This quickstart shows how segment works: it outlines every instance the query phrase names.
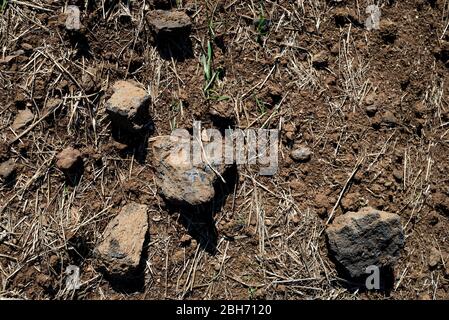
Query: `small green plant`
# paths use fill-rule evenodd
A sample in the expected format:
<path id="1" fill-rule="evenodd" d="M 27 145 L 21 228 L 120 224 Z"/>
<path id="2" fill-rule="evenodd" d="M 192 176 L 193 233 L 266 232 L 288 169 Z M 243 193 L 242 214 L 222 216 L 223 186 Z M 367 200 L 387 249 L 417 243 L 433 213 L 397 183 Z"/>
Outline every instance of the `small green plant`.
<path id="1" fill-rule="evenodd" d="M 170 116 L 171 117 L 170 122 L 170 126 L 171 130 L 173 130 L 177 128 L 177 116 L 180 112 L 182 116 L 184 105 L 182 100 L 173 100 L 170 106 L 171 111 Z"/>
<path id="2" fill-rule="evenodd" d="M 214 80 L 215 76 L 215 75 L 212 68 L 213 58 L 213 52 L 212 45 L 210 41 L 208 41 L 207 44 L 207 55 L 205 54 L 204 53 L 201 57 L 201 61 L 203 65 L 204 76 L 205 78 L 206 84 L 203 91 L 207 92 L 210 88 Z"/>
<path id="3" fill-rule="evenodd" d="M 176 117 L 175 117 L 169 121 L 170 125 L 170 129 L 173 130 L 177 129 L 177 124 Z"/>
<path id="4" fill-rule="evenodd" d="M 257 40 L 258 44 L 262 42 L 262 38 L 268 34 L 270 21 L 265 17 L 263 6 L 261 4 L 261 8 L 260 12 L 259 17 L 256 21 Z"/>
<path id="5" fill-rule="evenodd" d="M 214 54 L 213 48 L 213 44 L 216 40 L 215 26 L 212 18 L 210 18 L 208 24 L 208 32 L 209 36 L 207 42 L 207 48 L 206 52 L 202 54 L 200 60 L 203 67 L 204 76 L 205 80 L 205 85 L 203 89 L 206 98 L 212 100 L 221 101 L 230 99 L 229 96 L 219 94 L 214 88 L 217 79 L 219 80 L 223 80 L 225 73 L 225 69 L 221 67 L 214 68 L 213 58 Z"/>
<path id="6" fill-rule="evenodd" d="M 171 104 L 171 108 L 172 112 L 177 113 L 181 111 L 183 107 L 183 104 L 182 100 L 173 100 Z"/>
<path id="7" fill-rule="evenodd" d="M 257 289 L 252 287 L 249 287 L 248 290 L 248 296 L 250 300 L 253 300 L 255 297 L 255 295 L 257 291 Z"/>
<path id="8" fill-rule="evenodd" d="M 257 108 L 261 115 L 264 115 L 267 111 L 267 104 L 263 101 L 256 97 L 255 99 Z"/>
<path id="9" fill-rule="evenodd" d="M 222 101 L 226 101 L 232 98 L 226 95 L 211 95 L 209 98 L 212 100 L 214 100 L 218 102 Z"/>
<path id="10" fill-rule="evenodd" d="M 201 62 L 203 66 L 204 75 L 205 81 L 205 87 L 203 88 L 206 98 L 210 99 L 221 100 L 225 100 L 230 98 L 226 96 L 222 96 L 214 95 L 213 87 L 215 82 L 217 78 L 222 78 L 225 71 L 221 68 L 213 69 L 213 49 L 211 41 L 208 40 L 207 45 L 207 56 L 205 53 L 201 57 Z"/>
<path id="11" fill-rule="evenodd" d="M 208 23 L 208 29 L 209 35 L 211 39 L 215 39 L 215 34 L 214 27 L 214 23 L 212 19 L 210 19 Z"/>
<path id="12" fill-rule="evenodd" d="M 0 12 L 3 12 L 5 10 L 8 3 L 8 0 L 0 0 Z"/>

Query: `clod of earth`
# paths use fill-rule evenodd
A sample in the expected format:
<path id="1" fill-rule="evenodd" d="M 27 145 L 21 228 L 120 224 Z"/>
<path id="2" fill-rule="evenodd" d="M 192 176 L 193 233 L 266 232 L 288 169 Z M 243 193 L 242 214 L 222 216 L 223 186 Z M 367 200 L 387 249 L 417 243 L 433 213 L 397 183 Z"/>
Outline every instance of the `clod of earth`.
<path id="1" fill-rule="evenodd" d="M 17 115 L 11 127 L 15 131 L 17 131 L 23 128 L 33 121 L 34 117 L 34 114 L 27 108 L 25 109 L 20 111 Z"/>
<path id="2" fill-rule="evenodd" d="M 218 104 L 214 105 L 209 108 L 208 112 L 213 123 L 217 125 L 218 127 L 225 128 L 231 126 L 235 121 L 235 116 L 233 110 L 234 110 L 232 106 L 225 102 L 219 102 Z"/>
<path id="3" fill-rule="evenodd" d="M 375 105 L 368 105 L 366 108 L 366 112 L 369 117 L 371 117 L 375 116 L 378 110 L 378 107 Z"/>
<path id="4" fill-rule="evenodd" d="M 134 81 L 127 81 L 119 80 L 113 86 L 113 93 L 110 99 L 107 101 L 106 108 L 114 125 L 123 130 L 131 132 L 137 132 L 143 130 L 150 121 L 149 110 L 148 106 L 150 99 L 150 97 L 148 93 Z"/>
<path id="5" fill-rule="evenodd" d="M 442 214 L 447 215 L 449 215 L 449 198 L 446 194 L 439 192 L 435 192 L 437 193 L 432 194 L 431 198 L 433 203 L 436 210 Z"/>
<path id="6" fill-rule="evenodd" d="M 78 150 L 71 147 L 67 147 L 67 148 L 61 151 L 56 157 L 57 160 L 56 165 L 60 170 L 65 171 L 70 171 L 75 169 L 82 161 L 81 152 Z"/>
<path id="7" fill-rule="evenodd" d="M 423 118 L 426 114 L 428 111 L 428 110 L 425 104 L 421 101 L 418 101 L 414 106 L 414 111 L 417 118 Z"/>
<path id="8" fill-rule="evenodd" d="M 283 131 L 288 140 L 294 140 L 294 139 L 296 132 L 297 129 L 295 125 L 291 123 L 288 123 L 284 125 Z"/>
<path id="9" fill-rule="evenodd" d="M 128 276 L 137 271 L 140 263 L 144 243 L 148 228 L 148 217 L 147 213 L 148 207 L 144 205 L 133 202 L 124 206 L 116 217 L 111 220 L 104 231 L 101 243 L 96 248 L 95 253 L 102 267 L 104 267 L 109 274 L 113 276 Z"/>
<path id="10" fill-rule="evenodd" d="M 383 115 L 382 116 L 382 122 L 389 126 L 394 126 L 398 124 L 398 120 L 394 114 L 390 111 L 385 111 Z"/>
<path id="11" fill-rule="evenodd" d="M 341 202 L 341 206 L 344 211 L 355 211 L 367 204 L 366 203 L 360 194 L 361 193 L 355 192 L 351 193 L 349 193 L 342 198 Z"/>
<path id="12" fill-rule="evenodd" d="M 222 102 L 212 106 L 209 109 L 209 114 L 214 117 L 217 117 L 223 119 L 232 119 L 234 116 L 233 112 L 233 108 L 231 107 L 227 104 Z"/>
<path id="13" fill-rule="evenodd" d="M 330 196 L 323 193 L 319 193 L 315 195 L 314 200 L 315 207 L 317 208 L 316 212 L 321 218 L 325 217 L 329 209 L 332 205 L 331 202 L 333 201 L 328 197 Z"/>
<path id="14" fill-rule="evenodd" d="M 399 257 L 400 253 L 404 246 L 404 234 L 399 215 L 376 210 L 370 207 L 366 207 L 356 212 L 350 212 L 336 218 L 332 224 L 327 227 L 326 232 L 330 253 L 335 259 L 347 272 L 351 277 L 356 278 L 364 275 L 367 267 L 373 265 L 381 268 L 392 267 Z"/>
<path id="15" fill-rule="evenodd" d="M 10 160 L 0 163 L 0 180 L 5 181 L 7 181 L 14 173 L 16 169 L 16 165 L 14 161 L 11 158 Z"/>
<path id="16" fill-rule="evenodd" d="M 215 196 L 214 184 L 219 177 L 217 173 L 221 175 L 225 172 L 226 166 L 223 164 L 214 164 L 213 159 L 207 159 L 208 162 L 203 162 L 195 166 L 190 159 L 190 155 L 184 144 L 179 141 L 190 141 L 190 137 L 171 137 L 159 137 L 153 144 L 154 164 L 158 178 L 157 181 L 160 192 L 167 200 L 177 203 L 185 203 L 196 206 L 210 202 Z M 211 163 L 210 167 L 207 163 Z"/>
<path id="17" fill-rule="evenodd" d="M 325 69 L 328 65 L 329 61 L 328 54 L 326 51 L 321 51 L 313 56 L 312 59 L 312 64 L 314 68 L 321 70 L 321 69 Z"/>
<path id="18" fill-rule="evenodd" d="M 428 263 L 430 269 L 434 269 L 437 267 L 441 260 L 441 254 L 439 250 L 434 247 L 432 247 L 430 251 Z"/>
<path id="19" fill-rule="evenodd" d="M 394 169 L 393 172 L 393 176 L 397 182 L 402 182 L 403 180 L 403 170 L 398 169 Z"/>
<path id="20" fill-rule="evenodd" d="M 25 53 L 23 50 L 19 50 L 12 52 L 12 53 L 4 58 L 0 58 L 0 64 L 8 64 L 16 62 L 16 61 L 19 57 Z"/>
<path id="21" fill-rule="evenodd" d="M 27 43 L 23 43 L 20 45 L 22 49 L 26 52 L 29 52 L 33 50 L 33 46 L 31 44 Z"/>
<path id="22" fill-rule="evenodd" d="M 98 78 L 97 78 L 99 71 L 95 68 L 89 67 L 83 74 L 81 79 L 81 83 L 84 89 L 87 93 L 95 92 L 98 88 Z"/>
<path id="23" fill-rule="evenodd" d="M 372 92 L 366 96 L 364 100 L 365 104 L 368 106 L 373 105 L 377 100 L 377 94 L 373 92 Z"/>
<path id="24" fill-rule="evenodd" d="M 330 206 L 331 205 L 330 202 L 329 196 L 323 193 L 319 193 L 315 195 L 314 200 L 315 206 L 319 208 L 326 208 Z"/>
<path id="25" fill-rule="evenodd" d="M 150 26 L 155 34 L 159 35 L 163 35 L 175 33 L 186 33 L 190 31 L 191 27 L 191 21 L 189 16 L 185 12 L 181 11 L 173 11 L 155 10 L 148 13 L 147 17 L 147 21 Z"/>
<path id="26" fill-rule="evenodd" d="M 313 153 L 312 152 L 309 147 L 299 147 L 301 148 L 294 149 L 291 153 L 291 158 L 296 161 L 302 162 L 306 162 L 310 160 Z"/>
<path id="27" fill-rule="evenodd" d="M 380 35 L 383 41 L 390 44 L 394 43 L 398 35 L 398 27 L 394 22 L 386 20 L 382 20 L 380 24 Z"/>

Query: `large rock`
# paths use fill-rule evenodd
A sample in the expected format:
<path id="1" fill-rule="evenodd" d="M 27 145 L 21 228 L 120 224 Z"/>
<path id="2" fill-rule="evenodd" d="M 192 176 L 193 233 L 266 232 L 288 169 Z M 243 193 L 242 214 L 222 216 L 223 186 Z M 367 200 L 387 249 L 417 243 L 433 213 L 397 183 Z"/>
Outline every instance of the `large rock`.
<path id="1" fill-rule="evenodd" d="M 370 207 L 366 207 L 356 212 L 349 212 L 336 218 L 331 225 L 327 227 L 326 232 L 331 255 L 343 266 L 350 276 L 355 278 L 364 275 L 367 266 L 374 265 L 380 268 L 387 267 L 392 267 L 400 255 L 400 253 L 404 246 L 404 235 L 399 215 L 376 210 Z"/>
<path id="2" fill-rule="evenodd" d="M 187 150 L 183 144 L 179 142 L 179 138 L 172 136 L 164 136 L 157 139 L 152 145 L 154 160 L 154 164 L 156 171 L 159 190 L 167 200 L 183 204 L 187 204 L 195 206 L 207 203 L 213 199 L 215 195 L 214 184 L 226 170 L 226 166 L 211 159 L 194 165 L 190 158 L 189 150 Z M 190 139 L 190 136 L 184 138 Z"/>
<path id="3" fill-rule="evenodd" d="M 119 214 L 113 219 L 109 223 L 104 231 L 102 241 L 96 249 L 96 254 L 100 261 L 102 266 L 105 267 L 108 273 L 113 276 L 126 276 L 130 275 L 138 269 L 140 263 L 143 246 L 148 228 L 147 206 L 132 202 L 124 206 Z"/>
<path id="4" fill-rule="evenodd" d="M 181 11 L 177 11 L 153 10 L 148 13 L 147 17 L 147 21 L 153 32 L 160 36 L 163 35 L 177 34 L 189 32 L 191 28 L 191 21 L 189 16 L 185 12 Z"/>
<path id="5" fill-rule="evenodd" d="M 113 93 L 110 99 L 107 101 L 106 108 L 114 125 L 125 131 L 136 132 L 140 131 L 146 127 L 150 121 L 149 110 L 149 105 L 150 97 L 147 92 L 134 81 L 127 81 L 119 80 L 113 86 Z"/>

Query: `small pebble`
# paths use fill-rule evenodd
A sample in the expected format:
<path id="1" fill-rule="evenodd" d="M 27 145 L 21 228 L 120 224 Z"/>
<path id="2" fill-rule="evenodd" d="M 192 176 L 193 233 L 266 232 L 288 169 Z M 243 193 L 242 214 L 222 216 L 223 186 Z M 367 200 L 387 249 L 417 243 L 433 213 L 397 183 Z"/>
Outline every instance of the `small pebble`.
<path id="1" fill-rule="evenodd" d="M 378 109 L 376 105 L 368 105 L 366 108 L 366 112 L 369 117 L 371 117 L 375 116 L 378 110 Z"/>
<path id="2" fill-rule="evenodd" d="M 56 157 L 57 161 L 56 166 L 61 170 L 66 171 L 74 169 L 78 163 L 82 160 L 80 151 L 71 147 L 68 147 L 59 153 Z"/>
<path id="3" fill-rule="evenodd" d="M 11 159 L 0 164 L 0 179 L 5 181 L 9 179 L 14 173 L 16 169 L 16 166 L 13 160 Z"/>
<path id="4" fill-rule="evenodd" d="M 312 151 L 307 147 L 301 147 L 296 149 L 291 152 L 291 158 L 296 161 L 305 162 L 309 161 L 310 160 L 312 155 Z"/>

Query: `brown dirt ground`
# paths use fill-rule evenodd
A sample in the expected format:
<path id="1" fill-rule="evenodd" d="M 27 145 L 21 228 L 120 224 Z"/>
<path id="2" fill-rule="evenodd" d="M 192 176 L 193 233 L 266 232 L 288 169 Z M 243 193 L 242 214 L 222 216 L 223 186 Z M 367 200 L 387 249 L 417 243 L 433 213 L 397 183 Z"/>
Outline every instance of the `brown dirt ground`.
<path id="1" fill-rule="evenodd" d="M 0 61 L 1 160 L 12 159 L 19 165 L 14 182 L 0 185 L 0 296 L 12 298 L 57 299 L 380 299 L 449 299 L 448 231 L 449 227 L 448 130 L 449 4 L 447 0 L 272 1 L 238 0 L 178 1 L 178 6 L 188 10 L 194 25 L 189 39 L 168 54 L 164 44 L 156 45 L 145 23 L 143 1 L 131 1 L 132 22 L 120 15 L 122 5 L 110 0 L 82 9 L 83 37 L 71 37 L 64 28 L 63 7 L 66 1 L 39 0 L 10 3 L 0 17 L 1 59 L 22 48 L 21 54 L 10 61 Z M 138 81 L 151 92 L 155 136 L 169 134 L 172 127 L 191 128 L 194 120 L 201 120 L 204 127 L 216 125 L 208 112 L 212 106 L 231 111 L 237 127 L 282 128 L 279 172 L 273 177 L 259 177 L 257 167 L 240 166 L 236 182 L 214 214 L 212 226 L 204 226 L 205 221 L 191 213 L 189 220 L 167 207 L 157 193 L 151 161 L 151 148 L 123 148 L 113 138 L 104 107 L 112 82 L 126 78 Z M 342 280 L 328 254 L 322 230 L 341 191 L 357 167 L 335 215 L 367 205 L 401 215 L 406 235 L 406 247 L 394 270 L 395 282 L 390 292 L 352 292 Z M 131 199 L 150 206 L 150 231 L 144 276 L 127 287 L 108 282 L 97 270 L 92 252 L 105 225 Z M 55 155 L 67 145 L 83 151 L 85 167 L 81 180 L 76 186 L 67 185 L 63 174 L 55 168 Z M 63 98 L 62 105 L 12 144 L 7 143 L 17 135 L 10 127 L 15 116 L 27 104 L 38 118 L 46 114 L 50 98 Z M 199 57 L 206 52 L 208 39 L 214 46 L 213 68 L 222 72 L 209 99 L 204 94 L 204 76 Z M 64 289 L 64 270 L 70 263 L 81 267 L 82 288 L 73 293 Z M 378 3 L 382 11 L 381 30 L 367 31 L 363 26 L 367 4 Z M 293 145 L 308 145 L 314 153 L 310 162 L 297 164 L 288 157 Z M 272 22 L 266 33 L 257 31 L 252 20 L 263 15 Z M 442 256 L 437 267 L 428 267 L 432 247 Z M 201 245 L 206 237 L 216 238 L 216 253 Z M 367 106 L 377 106 L 377 115 L 367 115 Z M 94 81 L 86 73 L 97 69 Z"/>

